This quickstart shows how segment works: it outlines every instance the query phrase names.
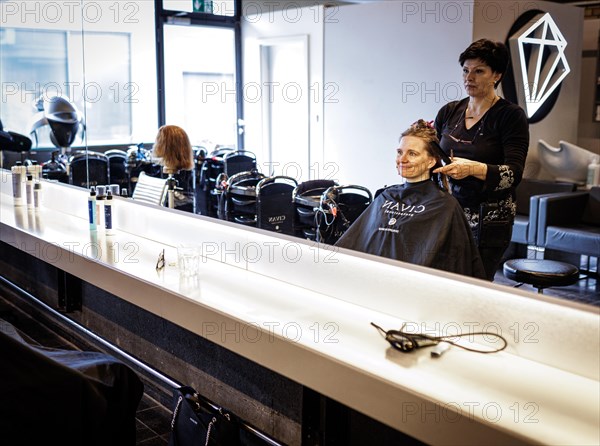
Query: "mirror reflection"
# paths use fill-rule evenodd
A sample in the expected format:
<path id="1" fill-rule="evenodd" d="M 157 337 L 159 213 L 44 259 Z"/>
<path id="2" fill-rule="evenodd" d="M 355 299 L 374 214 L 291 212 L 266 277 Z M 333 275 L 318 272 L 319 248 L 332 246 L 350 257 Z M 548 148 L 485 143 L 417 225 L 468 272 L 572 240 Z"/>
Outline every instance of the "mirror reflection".
<path id="1" fill-rule="evenodd" d="M 242 45 L 235 1 L 213 2 L 213 11 L 194 11 L 189 2 L 81 2 L 27 2 L 1 2 L 4 24 L 0 31 L 2 99 L 2 127 L 11 137 L 11 144 L 3 146 L 2 166 L 8 168 L 17 163 L 42 166 L 42 174 L 46 179 L 87 187 L 116 184 L 123 195 L 136 197 L 135 189 L 142 174 L 164 180 L 166 193 L 160 204 L 206 216 L 331 244 L 336 241 L 373 199 L 374 186 L 344 171 L 324 158 L 323 103 L 340 97 L 339 86 L 313 76 L 315 50 L 306 31 L 253 35 L 260 27 L 277 26 L 266 14 L 260 15 L 262 1 L 238 7 L 253 27 Z M 160 127 L 166 124 L 179 126 L 187 132 L 192 148 L 193 166 L 170 174 L 152 148 Z M 309 8 L 312 22 L 321 23 L 327 17 L 316 3 Z M 301 18 L 286 10 L 283 23 L 291 29 Z M 528 239 L 517 247 L 519 256 L 527 256 Z M 244 82 L 241 86 L 241 50 L 245 51 Z M 155 35 L 155 14 L 161 17 L 158 40 Z M 597 268 L 595 257 L 589 254 L 590 270 Z M 388 159 L 393 172 L 393 146 Z M 272 117 L 257 122 L 255 116 Z M 335 13 L 327 21 L 334 24 Z M 278 95 L 288 100 L 276 102 Z M 297 118 L 285 119 L 290 112 Z M 283 202 L 294 205 L 285 209 Z"/>

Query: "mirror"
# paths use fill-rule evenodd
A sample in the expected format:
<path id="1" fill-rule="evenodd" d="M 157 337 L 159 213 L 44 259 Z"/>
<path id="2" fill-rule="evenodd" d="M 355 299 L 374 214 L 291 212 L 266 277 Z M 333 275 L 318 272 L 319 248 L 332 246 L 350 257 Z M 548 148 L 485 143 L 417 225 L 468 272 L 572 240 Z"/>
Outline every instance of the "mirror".
<path id="1" fill-rule="evenodd" d="M 154 3 L 145 1 L 117 2 L 99 2 L 80 0 L 76 2 L 0 2 L 3 24 L 0 34 L 0 79 L 2 87 L 2 119 L 5 129 L 28 135 L 37 110 L 33 105 L 42 93 L 63 93 L 70 99 L 82 116 L 86 131 L 78 133 L 72 143 L 71 152 L 101 145 L 106 149 L 127 152 L 134 167 L 141 171 L 153 164 L 139 143 L 152 143 L 158 127 Z M 312 178 L 360 178 L 365 166 L 365 156 L 346 157 L 343 148 L 356 146 L 368 151 L 369 163 L 381 162 L 389 177 L 376 179 L 370 184 L 357 180 L 372 189 L 397 181 L 393 168 L 393 145 L 397 140 L 397 129 L 405 123 L 394 123 L 388 136 L 370 131 L 379 118 L 396 119 L 394 109 L 358 114 L 352 104 L 365 103 L 345 94 L 352 89 L 377 98 L 378 85 L 386 85 L 385 96 L 398 97 L 401 102 L 424 95 L 437 101 L 464 96 L 460 86 L 449 83 L 436 90 L 435 83 L 423 86 L 417 73 L 408 78 L 419 82 L 405 82 L 398 86 L 401 90 L 390 90 L 397 75 L 389 69 L 390 79 L 381 82 L 372 77 L 362 79 L 363 83 L 348 87 L 322 68 L 324 60 L 331 67 L 334 59 L 343 56 L 346 51 L 334 51 L 333 45 L 343 46 L 343 42 L 323 42 L 298 28 L 302 21 L 315 27 L 329 26 L 333 29 L 350 24 L 334 7 L 326 13 L 319 9 L 323 2 L 313 2 L 300 17 L 290 8 L 298 2 L 280 2 L 282 11 L 275 12 L 273 2 L 247 1 L 242 13 L 255 13 L 258 7 L 263 13 L 259 26 L 274 29 L 270 35 L 262 37 L 258 57 L 265 65 L 270 58 L 286 56 L 274 50 L 280 46 L 303 55 L 309 68 L 308 76 L 298 71 L 299 78 L 289 77 L 284 82 L 308 84 L 310 97 L 308 121 L 295 126 L 293 130 L 308 126 L 308 132 L 297 131 L 303 137 L 309 136 L 309 141 L 299 144 L 311 146 L 300 163 Z M 291 164 L 298 158 L 286 159 L 274 145 L 254 143 L 252 132 L 263 132 L 263 126 L 259 125 L 254 129 L 247 128 L 247 149 L 267 147 L 267 153 L 257 153 L 258 162 L 266 173 L 271 173 L 268 166 L 281 161 Z M 364 14 L 352 32 L 364 45 L 373 47 L 372 56 L 390 60 L 387 54 L 398 50 L 390 41 L 373 45 L 369 30 L 355 31 L 366 22 Z M 57 150 L 49 137 L 50 124 L 39 128 L 38 146 L 32 153 L 41 160 L 49 160 L 51 152 Z M 213 77 L 210 85 L 217 89 L 204 91 L 207 97 L 231 100 L 232 78 Z M 86 180 L 96 159 L 85 153 L 81 160 Z M 327 161 L 345 158 L 346 172 L 329 169 Z M 435 30 L 443 29 L 454 30 L 460 25 L 447 20 L 433 25 Z M 405 27 L 422 18 L 406 10 L 402 20 Z M 173 20 L 170 26 L 185 30 L 187 25 L 184 17 Z M 418 115 L 428 114 L 423 101 L 419 101 L 413 112 Z M 470 39 L 473 30 L 467 26 L 457 39 Z M 259 86 L 274 79 L 266 69 L 263 78 L 258 79 Z M 325 132 L 322 121 L 326 112 L 332 132 Z M 364 136 L 365 140 L 347 142 L 352 133 Z M 404 64 L 403 70 L 422 70 L 418 65 Z M 246 103 L 246 122 L 255 114 Z M 272 134 L 273 125 L 265 130 L 271 140 L 281 137 Z M 446 58 L 455 63 L 456 53 L 436 56 Z M 252 91 L 244 90 L 245 99 L 250 102 Z M 331 45 L 326 53 L 318 53 L 319 44 L 321 48 Z M 315 66 L 323 72 L 320 78 L 314 75 Z M 448 6 L 439 10 L 448 14 L 454 11 Z M 362 8 L 368 5 L 354 5 L 341 8 Z M 313 96 L 316 91 L 321 93 L 318 103 Z M 360 115 L 360 122 L 346 120 Z M 559 132 L 562 126 L 555 126 L 550 132 Z M 347 108 L 347 114 L 337 113 L 340 108 Z M 280 111 L 269 109 L 267 113 L 276 114 Z M 288 34 L 283 40 L 274 36 Z M 324 155 L 326 139 L 329 152 Z M 460 80 L 458 65 L 455 79 Z M 186 104 L 188 110 L 193 110 L 193 104 Z M 231 111 L 223 110 L 224 117 Z M 376 154 L 373 148 L 382 148 Z"/>

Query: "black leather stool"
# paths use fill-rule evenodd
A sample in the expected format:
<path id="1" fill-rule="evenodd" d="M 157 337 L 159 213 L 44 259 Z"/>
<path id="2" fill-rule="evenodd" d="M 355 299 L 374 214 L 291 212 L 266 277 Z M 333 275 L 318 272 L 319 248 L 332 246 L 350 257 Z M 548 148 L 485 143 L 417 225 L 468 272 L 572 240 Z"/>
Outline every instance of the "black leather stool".
<path id="1" fill-rule="evenodd" d="M 576 283 L 579 279 L 579 269 L 573 265 L 568 263 L 551 260 L 539 259 L 513 259 L 505 262 L 503 266 L 503 272 L 506 278 L 519 282 L 519 286 L 524 283 L 530 284 L 538 289 L 538 293 L 542 294 L 544 288 L 556 286 L 566 286 Z"/>

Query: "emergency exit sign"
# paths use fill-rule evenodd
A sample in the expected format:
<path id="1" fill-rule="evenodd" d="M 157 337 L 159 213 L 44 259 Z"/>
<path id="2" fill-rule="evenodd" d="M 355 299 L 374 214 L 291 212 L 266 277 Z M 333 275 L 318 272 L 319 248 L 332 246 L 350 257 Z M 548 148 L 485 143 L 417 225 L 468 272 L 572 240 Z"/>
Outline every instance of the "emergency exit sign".
<path id="1" fill-rule="evenodd" d="M 213 11 L 213 1 L 211 0 L 193 0 L 193 12 L 197 12 L 212 13 Z"/>

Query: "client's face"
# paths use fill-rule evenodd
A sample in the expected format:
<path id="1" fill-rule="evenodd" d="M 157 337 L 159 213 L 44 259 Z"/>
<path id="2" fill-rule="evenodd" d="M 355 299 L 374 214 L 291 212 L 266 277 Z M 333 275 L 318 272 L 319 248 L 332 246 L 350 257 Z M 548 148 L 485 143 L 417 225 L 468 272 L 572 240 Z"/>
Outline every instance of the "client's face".
<path id="1" fill-rule="evenodd" d="M 428 154 L 425 141 L 420 138 L 412 136 L 406 136 L 401 138 L 397 153 L 396 162 L 398 174 L 405 178 L 407 182 L 416 182 L 426 180 L 430 178 L 430 170 L 435 164 L 435 159 Z"/>

